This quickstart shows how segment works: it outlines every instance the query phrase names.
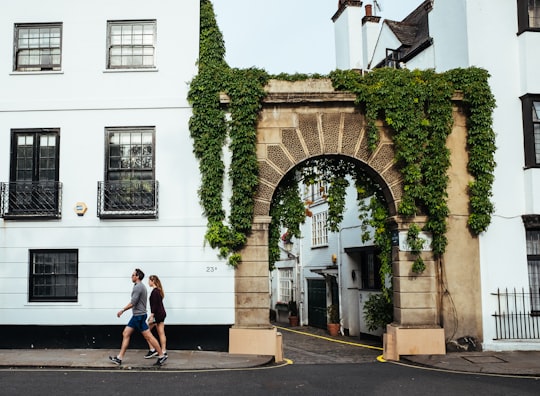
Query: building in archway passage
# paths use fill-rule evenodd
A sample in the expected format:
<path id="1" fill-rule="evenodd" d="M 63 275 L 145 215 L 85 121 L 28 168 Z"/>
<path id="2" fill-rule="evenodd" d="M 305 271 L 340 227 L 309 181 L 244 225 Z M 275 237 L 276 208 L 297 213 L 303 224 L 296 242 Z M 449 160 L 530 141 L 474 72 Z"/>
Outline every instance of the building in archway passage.
<path id="1" fill-rule="evenodd" d="M 197 193 L 200 183 L 198 164 L 193 154 L 188 124 L 192 112 L 186 98 L 190 82 L 196 73 L 199 44 L 200 1 L 195 0 L 150 2 L 138 0 L 96 1 L 84 9 L 76 2 L 53 0 L 46 3 L 30 0 L 23 3 L 4 4 L 0 19 L 0 84 L 3 94 L 0 100 L 0 173 L 1 195 L 0 268 L 0 327 L 4 336 L 1 347 L 12 341 L 6 335 L 21 332 L 24 326 L 41 326 L 29 336 L 35 346 L 43 345 L 36 341 L 42 333 L 62 337 L 75 333 L 91 347 L 107 344 L 108 336 L 116 346 L 121 334 L 109 326 L 124 326 L 128 318 L 116 319 L 116 312 L 128 302 L 132 286 L 130 275 L 135 267 L 161 278 L 166 294 L 167 322 L 172 332 L 175 325 L 223 325 L 227 328 L 222 346 L 226 348 L 228 326 L 234 323 L 234 271 L 211 249 L 203 245 L 207 222 L 203 216 Z M 169 347 L 173 348 L 178 339 L 171 334 Z"/>
<path id="2" fill-rule="evenodd" d="M 282 259 L 276 263 L 276 269 L 272 275 L 272 302 L 276 310 L 278 320 L 286 321 L 286 316 L 280 310 L 289 299 L 296 301 L 299 308 L 300 324 L 318 327 L 326 329 L 328 318 L 328 305 L 338 305 L 343 333 L 351 336 L 382 335 L 382 329 L 369 329 L 364 319 L 364 305 L 372 293 L 379 293 L 381 289 L 381 279 L 379 275 L 380 263 L 377 250 L 372 240 L 362 241 L 362 230 L 359 218 L 356 188 L 353 181 L 349 176 L 348 181 L 346 209 L 338 232 L 333 232 L 328 229 L 326 221 L 328 217 L 327 186 L 321 182 L 308 186 L 301 186 L 301 193 L 309 213 L 301 227 L 302 238 L 293 238 L 290 245 L 282 244 L 283 253 Z M 369 227 L 367 231 L 372 234 L 373 230 Z"/>
<path id="3" fill-rule="evenodd" d="M 486 350 L 522 349 L 540 349 L 540 200 L 540 147 L 538 138 L 540 129 L 540 75 L 535 71 L 540 60 L 537 49 L 540 45 L 540 2 L 536 0 L 523 0 L 500 2 L 485 0 L 427 0 L 401 21 L 391 21 L 372 14 L 371 3 L 362 8 L 362 1 L 343 0 L 338 3 L 338 9 L 333 18 L 335 26 L 337 68 L 369 70 L 379 67 L 434 69 L 438 72 L 456 68 L 474 66 L 486 69 L 491 75 L 489 82 L 497 103 L 493 116 L 497 150 L 493 199 L 495 209 L 489 229 L 479 236 L 480 281 L 474 293 L 481 297 L 481 319 L 462 314 L 468 302 L 455 303 L 461 294 L 471 292 L 460 285 L 459 274 L 453 273 L 453 262 L 447 261 L 443 264 L 447 289 L 442 300 L 442 309 L 446 318 L 445 331 L 447 340 L 469 336 L 463 323 L 480 320 L 478 337 Z M 462 213 L 454 210 L 450 217 L 458 218 Z M 465 257 L 474 269 L 474 259 Z"/>

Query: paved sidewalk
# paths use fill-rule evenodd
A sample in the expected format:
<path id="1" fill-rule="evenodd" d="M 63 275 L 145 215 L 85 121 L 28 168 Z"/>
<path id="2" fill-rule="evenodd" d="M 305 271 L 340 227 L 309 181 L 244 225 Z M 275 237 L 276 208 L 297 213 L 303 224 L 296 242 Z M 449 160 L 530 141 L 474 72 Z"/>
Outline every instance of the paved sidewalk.
<path id="1" fill-rule="evenodd" d="M 487 351 L 483 352 L 452 352 L 445 355 L 428 355 L 406 356 L 401 357 L 401 362 L 409 362 L 413 364 L 436 369 L 470 373 L 536 377 L 540 379 L 540 351 L 516 351 L 494 352 Z"/>
<path id="2" fill-rule="evenodd" d="M 262 366 L 274 361 L 272 356 L 233 354 L 223 352 L 201 351 L 180 351 L 168 350 L 169 358 L 163 366 L 159 367 L 153 366 L 158 358 L 144 359 L 147 350 L 128 350 L 123 360 L 122 365 L 118 366 L 109 361 L 109 356 L 117 352 L 106 349 L 41 349 L 7 350 L 0 350 L 0 368 L 30 368 L 58 368 L 81 369 L 113 369 L 140 370 L 144 369 L 173 370 L 194 370 L 235 369 Z"/>
<path id="3" fill-rule="evenodd" d="M 117 352 L 117 350 L 101 349 L 0 349 L 0 369 L 19 368 L 42 368 L 89 369 L 148 370 L 213 370 L 253 368 L 273 364 L 273 356 L 234 354 L 212 351 L 168 350 L 169 358 L 163 366 L 154 368 L 155 359 L 144 359 L 145 350 L 128 349 L 121 366 L 116 366 L 109 361 L 108 356 Z M 321 364 L 358 363 L 371 362 L 382 356 L 382 351 L 377 343 L 364 341 L 356 337 L 337 336 L 332 338 L 323 330 L 306 326 L 292 328 L 282 324 L 277 328 L 283 335 L 284 359 L 296 358 L 295 364 Z M 428 355 L 402 356 L 399 363 L 449 371 L 482 374 L 526 376 L 540 378 L 540 351 L 487 352 L 454 352 L 443 355 Z"/>

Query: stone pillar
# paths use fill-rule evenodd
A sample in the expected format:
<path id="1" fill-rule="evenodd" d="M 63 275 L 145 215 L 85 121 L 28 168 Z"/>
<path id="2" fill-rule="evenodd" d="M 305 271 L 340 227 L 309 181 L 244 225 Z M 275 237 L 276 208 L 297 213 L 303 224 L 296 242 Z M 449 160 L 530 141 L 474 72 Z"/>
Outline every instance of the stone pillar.
<path id="1" fill-rule="evenodd" d="M 444 329 L 440 327 L 439 310 L 439 299 L 437 265 L 431 251 L 427 249 L 420 253 L 427 269 L 419 274 L 412 271 L 412 266 L 416 257 L 410 252 L 406 243 L 406 235 L 410 224 L 416 223 L 421 229 L 425 223 L 425 217 L 418 216 L 408 222 L 396 219 L 397 227 L 397 237 L 392 250 L 393 274 L 394 322 L 387 326 L 387 331 L 384 337 L 384 358 L 388 360 L 399 360 L 399 355 L 432 354 L 445 354 L 445 348 Z M 425 246 L 429 245 L 430 235 L 420 235 L 428 241 Z"/>
<path id="2" fill-rule="evenodd" d="M 235 272 L 235 325 L 230 329 L 229 338 L 229 353 L 268 355 L 274 356 L 277 361 L 282 359 L 282 351 L 281 338 L 275 327 L 270 324 L 269 316 L 270 302 L 269 268 L 268 259 L 268 230 L 271 219 L 269 216 L 256 216 L 253 223 L 252 231 L 244 248 L 241 252 L 242 260 Z"/>

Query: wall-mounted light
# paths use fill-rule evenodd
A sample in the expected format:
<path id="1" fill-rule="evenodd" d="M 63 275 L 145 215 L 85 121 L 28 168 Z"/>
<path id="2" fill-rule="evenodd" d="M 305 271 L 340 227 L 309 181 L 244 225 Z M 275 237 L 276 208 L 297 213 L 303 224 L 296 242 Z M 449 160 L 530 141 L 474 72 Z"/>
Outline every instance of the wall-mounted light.
<path id="1" fill-rule="evenodd" d="M 331 256 L 331 260 L 334 265 L 337 263 L 337 256 L 336 254 L 332 254 Z"/>
<path id="2" fill-rule="evenodd" d="M 284 249 L 288 252 L 290 253 L 292 251 L 293 243 L 289 241 L 285 242 L 284 243 Z"/>

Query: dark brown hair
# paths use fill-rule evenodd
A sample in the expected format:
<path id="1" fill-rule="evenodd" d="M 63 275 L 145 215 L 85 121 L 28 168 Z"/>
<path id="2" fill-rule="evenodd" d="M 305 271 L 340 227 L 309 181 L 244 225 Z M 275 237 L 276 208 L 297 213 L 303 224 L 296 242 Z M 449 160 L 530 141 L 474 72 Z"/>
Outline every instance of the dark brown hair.
<path id="1" fill-rule="evenodd" d="M 161 282 L 157 275 L 150 275 L 149 279 L 153 282 L 155 286 L 159 291 L 162 298 L 163 299 L 165 295 Z"/>

